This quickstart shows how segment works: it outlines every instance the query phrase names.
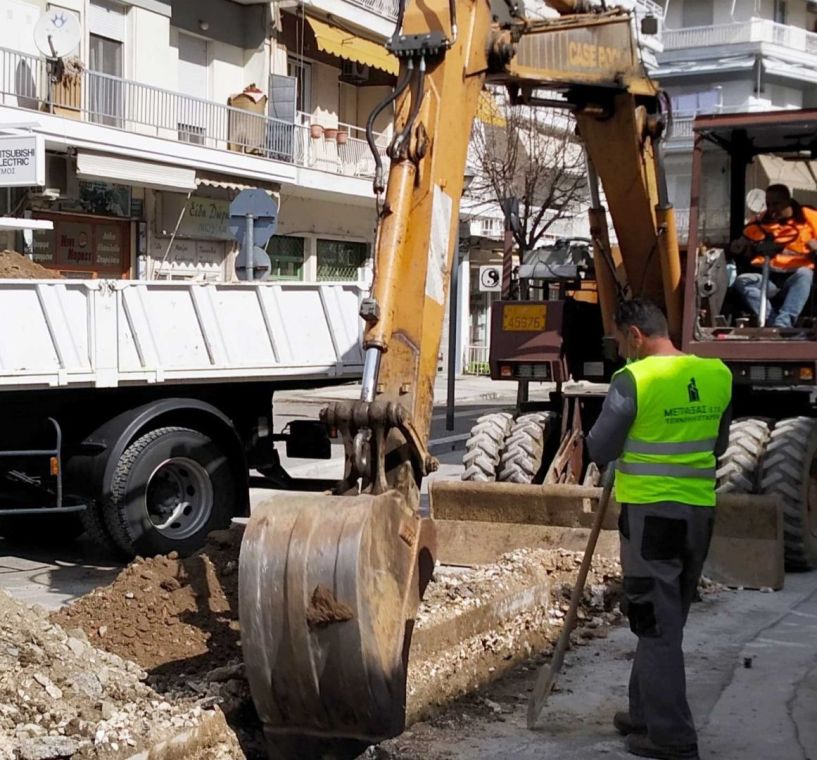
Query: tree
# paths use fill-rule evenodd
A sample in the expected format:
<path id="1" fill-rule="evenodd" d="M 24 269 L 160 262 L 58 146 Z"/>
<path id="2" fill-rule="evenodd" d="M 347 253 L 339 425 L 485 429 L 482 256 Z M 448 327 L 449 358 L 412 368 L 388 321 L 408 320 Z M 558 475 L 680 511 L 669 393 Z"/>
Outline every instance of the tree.
<path id="1" fill-rule="evenodd" d="M 544 235 L 560 220 L 574 215 L 585 200 L 587 189 L 584 155 L 575 133 L 575 120 L 564 110 L 511 106 L 506 101 L 499 104 L 493 103 L 474 123 L 470 148 L 471 159 L 476 170 L 469 194 L 482 205 L 502 204 L 504 199 L 517 198 L 519 205 L 519 225 L 514 231 L 515 244 L 523 251 L 534 250 Z"/>

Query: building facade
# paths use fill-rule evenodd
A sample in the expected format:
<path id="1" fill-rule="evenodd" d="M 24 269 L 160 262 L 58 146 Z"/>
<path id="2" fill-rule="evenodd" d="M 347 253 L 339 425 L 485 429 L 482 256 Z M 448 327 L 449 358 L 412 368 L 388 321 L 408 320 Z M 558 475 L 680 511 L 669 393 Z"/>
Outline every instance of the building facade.
<path id="1" fill-rule="evenodd" d="M 817 107 L 817 3 L 803 0 L 663 0 L 664 13 L 663 50 L 659 55 L 655 76 L 671 96 L 673 107 L 671 132 L 667 144 L 667 163 L 670 198 L 675 206 L 682 240 L 688 233 L 691 171 L 692 127 L 695 116 L 701 114 L 750 112 Z M 703 239 L 721 240 L 728 230 L 728 193 L 722 178 L 727 170 L 723 162 L 707 160 L 703 212 L 700 216 Z M 763 187 L 771 182 L 786 182 L 800 200 L 812 203 L 817 199 L 815 184 L 809 173 L 771 157 L 764 157 L 753 165 L 749 186 Z"/>

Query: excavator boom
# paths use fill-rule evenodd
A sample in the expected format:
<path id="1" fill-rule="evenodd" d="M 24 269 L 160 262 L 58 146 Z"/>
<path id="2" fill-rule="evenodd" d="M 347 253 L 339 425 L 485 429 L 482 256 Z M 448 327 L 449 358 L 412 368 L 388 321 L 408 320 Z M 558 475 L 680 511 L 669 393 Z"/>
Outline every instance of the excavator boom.
<path id="1" fill-rule="evenodd" d="M 530 23 L 516 5 L 485 0 L 412 0 L 400 10 L 397 30 L 386 46 L 401 61 L 397 87 L 381 108 L 394 104 L 395 115 L 388 181 L 375 180 L 379 214 L 372 295 L 363 303 L 365 362 L 361 399 L 330 405 L 321 415 L 326 424 L 340 431 L 346 450 L 346 473 L 340 493 L 332 495 L 277 495 L 255 509 L 247 527 L 240 557 L 240 617 L 248 680 L 271 747 L 280 752 L 287 742 L 303 750 L 305 741 L 323 737 L 373 741 L 399 733 L 404 726 L 406 670 L 414 616 L 434 564 L 434 522 L 419 515 L 419 484 L 437 466 L 427 449 L 433 402 L 433 390 L 470 133 L 484 83 L 504 84 L 513 103 L 555 105 L 539 98 L 542 88 L 561 92 L 559 105 L 575 112 L 581 138 L 611 206 L 621 247 L 628 251 L 624 262 L 607 243 L 605 214 L 591 176 L 595 246 L 602 270 L 598 277 L 603 312 L 611 314 L 617 297 L 628 291 L 643 293 L 667 305 L 671 313 L 680 296 L 678 252 L 668 204 L 660 205 L 660 156 L 654 147 L 661 135 L 659 93 L 642 71 L 629 14 L 621 11 L 582 13 L 584 2 L 552 2 L 562 16 Z"/>

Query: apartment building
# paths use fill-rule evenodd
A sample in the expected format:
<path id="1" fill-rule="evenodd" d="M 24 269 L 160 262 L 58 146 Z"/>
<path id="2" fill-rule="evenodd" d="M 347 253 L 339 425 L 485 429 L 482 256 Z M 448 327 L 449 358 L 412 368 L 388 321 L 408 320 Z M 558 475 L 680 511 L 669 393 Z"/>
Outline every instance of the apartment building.
<path id="1" fill-rule="evenodd" d="M 273 276 L 303 279 L 358 279 L 370 258 L 375 218 L 371 187 L 374 163 L 361 128 L 370 109 L 391 87 L 397 67 L 380 45 L 396 19 L 396 0 L 328 0 L 317 5 L 223 0 L 59 0 L 0 0 L 0 131 L 36 135 L 46 147 L 45 186 L 8 189 L 0 202 L 9 211 L 51 221 L 55 227 L 5 244 L 25 244 L 37 262 L 72 276 L 232 279 L 236 247 L 228 228 L 229 202 L 243 187 L 261 187 L 280 201 L 279 230 L 268 246 Z M 38 49 L 34 30 L 42 15 L 72 16 L 79 30 L 75 48 L 64 55 L 59 68 Z M 385 147 L 389 134 L 377 131 L 377 143 Z M 390 119 L 387 113 L 375 127 L 386 131 Z"/>
<path id="2" fill-rule="evenodd" d="M 817 3 L 809 0 L 663 0 L 664 19 L 663 50 L 659 55 L 655 76 L 671 96 L 673 107 L 672 129 L 667 144 L 667 161 L 670 197 L 677 209 L 680 233 L 683 239 L 688 231 L 691 170 L 692 124 L 697 114 L 740 112 L 756 112 L 817 106 Z M 724 178 L 727 167 L 719 160 L 707 159 L 704 207 L 701 216 L 702 233 L 714 240 L 726 234 L 728 202 Z M 752 168 L 751 183 L 759 188 L 777 180 L 789 184 L 799 199 L 813 203 L 817 198 L 815 184 L 808 172 L 794 164 L 763 156 Z"/>

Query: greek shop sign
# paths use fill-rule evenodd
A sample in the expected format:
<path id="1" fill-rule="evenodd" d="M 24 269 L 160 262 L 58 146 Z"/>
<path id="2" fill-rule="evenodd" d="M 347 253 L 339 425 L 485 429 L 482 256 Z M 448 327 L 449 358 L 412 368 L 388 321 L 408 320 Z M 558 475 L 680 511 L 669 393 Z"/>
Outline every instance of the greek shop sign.
<path id="1" fill-rule="evenodd" d="M 0 135 L 0 187 L 27 186 L 45 186 L 45 151 L 43 138 L 39 135 Z"/>

